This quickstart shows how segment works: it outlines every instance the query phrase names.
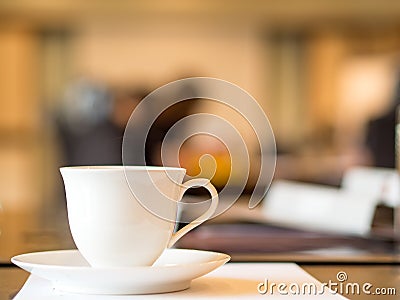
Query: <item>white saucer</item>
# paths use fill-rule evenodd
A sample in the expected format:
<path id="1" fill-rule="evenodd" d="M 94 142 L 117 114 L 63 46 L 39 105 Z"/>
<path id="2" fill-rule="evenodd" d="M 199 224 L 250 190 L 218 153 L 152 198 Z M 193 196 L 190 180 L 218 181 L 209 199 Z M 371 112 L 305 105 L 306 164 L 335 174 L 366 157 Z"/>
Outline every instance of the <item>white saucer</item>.
<path id="1" fill-rule="evenodd" d="M 23 269 L 33 274 L 51 281 L 56 289 L 69 292 L 91 294 L 143 294 L 173 292 L 189 288 L 191 281 L 210 272 L 229 261 L 230 255 L 214 252 L 183 249 L 166 249 L 153 266 L 145 267 L 105 268 L 92 268 L 81 255 L 78 250 L 70 250 L 39 252 L 19 255 L 12 258 L 12 262 Z"/>

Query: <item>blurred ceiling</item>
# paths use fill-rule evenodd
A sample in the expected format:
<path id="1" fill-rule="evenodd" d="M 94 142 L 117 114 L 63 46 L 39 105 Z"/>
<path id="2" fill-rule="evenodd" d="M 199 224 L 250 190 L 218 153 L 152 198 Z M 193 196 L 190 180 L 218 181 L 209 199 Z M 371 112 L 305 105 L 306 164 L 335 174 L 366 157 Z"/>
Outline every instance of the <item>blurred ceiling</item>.
<path id="1" fill-rule="evenodd" d="M 358 0 L 346 1 L 324 0 L 258 0 L 236 1 L 223 0 L 219 1 L 207 0 L 196 0 L 190 1 L 172 0 L 127 1 L 89 0 L 85 1 L 77 0 L 1 0 L 0 5 L 0 23 L 6 21 L 20 21 L 40 23 L 67 23 L 91 21 L 98 19 L 123 20 L 132 21 L 151 18 L 162 19 L 166 18 L 183 20 L 202 21 L 213 19 L 215 21 L 231 21 L 236 23 L 247 22 L 265 24 L 299 24 L 339 22 L 385 24 L 399 23 L 400 17 L 400 0 Z"/>

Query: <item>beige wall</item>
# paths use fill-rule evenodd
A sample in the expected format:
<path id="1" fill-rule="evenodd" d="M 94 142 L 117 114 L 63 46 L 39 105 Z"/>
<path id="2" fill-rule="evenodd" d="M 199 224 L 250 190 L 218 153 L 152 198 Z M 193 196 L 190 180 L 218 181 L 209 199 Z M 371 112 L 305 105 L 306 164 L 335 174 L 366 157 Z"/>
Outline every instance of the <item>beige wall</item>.
<path id="1" fill-rule="evenodd" d="M 0 147 L 0 202 L 4 209 L 28 211 L 38 203 L 40 197 L 39 180 L 36 174 L 40 171 L 37 161 L 39 152 L 41 123 L 39 114 L 40 110 L 38 91 L 37 70 L 36 41 L 30 32 L 16 28 L 14 29 L 0 30 L 0 136 L 1 140 Z"/>
<path id="2" fill-rule="evenodd" d="M 248 91 L 262 103 L 267 102 L 263 81 L 266 75 L 265 59 L 262 44 L 254 28 L 240 26 L 225 28 L 220 28 L 216 25 L 176 24 L 166 25 L 162 23 L 157 24 L 144 22 L 138 23 L 133 22 L 128 25 L 118 24 L 102 25 L 96 24 L 83 29 L 75 41 L 75 63 L 76 73 L 90 76 L 109 83 L 124 83 L 131 84 L 144 83 L 154 88 L 183 76 L 209 76 L 224 79 L 237 84 Z"/>

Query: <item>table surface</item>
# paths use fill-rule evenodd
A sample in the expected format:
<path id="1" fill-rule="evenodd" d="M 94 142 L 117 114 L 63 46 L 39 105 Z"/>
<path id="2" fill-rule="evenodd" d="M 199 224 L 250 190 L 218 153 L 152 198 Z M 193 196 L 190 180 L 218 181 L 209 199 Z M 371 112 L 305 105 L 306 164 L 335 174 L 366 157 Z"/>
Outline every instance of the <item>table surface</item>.
<path id="1" fill-rule="evenodd" d="M 374 288 L 396 288 L 396 295 L 368 295 L 368 299 L 372 300 L 377 299 L 382 299 L 387 300 L 398 299 L 400 291 L 400 265 L 393 264 L 391 265 L 301 265 L 302 268 L 321 282 L 335 281 L 338 272 L 346 272 L 349 282 L 353 282 L 361 284 L 370 283 Z M 0 299 L 12 299 L 13 297 L 23 285 L 29 274 L 21 269 L 9 266 L 4 266 L 0 268 Z M 365 299 L 366 295 L 346 295 L 344 296 L 350 299 Z"/>
<path id="2" fill-rule="evenodd" d="M 303 230 L 298 228 L 287 228 L 279 225 L 266 222 L 258 206 L 254 211 L 247 208 L 247 201 L 242 201 L 237 203 L 226 212 L 200 226 L 179 240 L 177 246 L 181 248 L 210 250 L 227 253 L 232 256 L 233 261 L 268 261 L 306 263 L 312 262 L 325 263 L 400 263 L 400 236 L 396 239 L 381 232 L 376 232 L 368 236 L 354 236 Z M 35 226 L 28 222 L 29 217 L 25 215 L 8 215 L 3 213 L 1 217 L 0 252 L 0 263 L 9 263 L 12 256 L 19 254 L 32 252 L 75 248 L 65 216 L 52 221 L 48 220 L 42 224 Z"/>
<path id="3" fill-rule="evenodd" d="M 202 225 L 199 229 L 185 236 L 181 241 L 180 248 L 190 248 L 210 250 L 225 252 L 231 255 L 234 262 L 295 262 L 321 282 L 325 282 L 336 278 L 337 273 L 341 271 L 346 272 L 350 282 L 371 283 L 374 287 L 391 288 L 396 288 L 397 295 L 369 295 L 367 299 L 398 299 L 400 292 L 400 249 L 399 242 L 384 238 L 371 236 L 366 238 L 341 236 L 281 228 L 264 224 L 218 224 L 212 223 Z M 24 219 L 14 217 L 3 228 L 3 233 L 0 237 L 0 242 L 2 246 L 0 250 L 0 270 L 0 299 L 11 299 L 23 285 L 29 274 L 21 269 L 9 265 L 10 257 L 16 254 L 36 251 L 74 248 L 72 240 L 68 235 L 68 231 L 60 236 L 54 235 L 53 231 L 37 231 L 33 230 L 17 232 L 18 226 Z M 229 223 L 229 218 L 238 219 L 234 209 L 228 214 L 224 214 L 225 222 Z M 247 209 L 236 211 L 242 220 L 246 219 Z M 346 295 L 351 299 L 365 299 L 365 295 Z M 255 221 L 254 211 L 248 220 Z"/>

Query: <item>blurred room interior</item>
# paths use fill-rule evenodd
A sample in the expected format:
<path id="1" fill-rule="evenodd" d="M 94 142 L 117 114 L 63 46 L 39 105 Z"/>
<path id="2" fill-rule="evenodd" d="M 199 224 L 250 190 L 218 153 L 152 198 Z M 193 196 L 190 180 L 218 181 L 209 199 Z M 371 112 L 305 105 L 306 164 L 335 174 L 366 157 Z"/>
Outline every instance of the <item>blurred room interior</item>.
<path id="1" fill-rule="evenodd" d="M 72 243 L 68 230 L 62 183 L 58 168 L 66 164 L 118 164 L 124 126 L 137 102 L 150 91 L 170 81 L 189 76 L 206 76 L 227 80 L 245 89 L 257 100 L 268 116 L 276 139 L 278 156 L 275 179 L 340 187 L 345 172 L 356 166 L 374 166 L 394 169 L 394 134 L 388 152 L 381 152 L 377 159 L 369 141 L 368 129 L 372 121 L 387 114 L 399 100 L 396 93 L 400 72 L 400 5 L 399 1 L 323 1 L 317 0 L 285 1 L 105 1 L 2 0 L 0 5 L 0 260 L 5 261 L 17 253 L 71 247 Z M 321 238 L 320 233 L 295 232 L 273 227 L 268 231 L 274 242 L 254 244 L 249 251 L 259 247 L 268 252 L 299 249 L 288 242 L 292 238 L 296 243 L 312 235 L 312 243 Z M 382 207 L 381 223 L 393 225 L 393 209 Z M 223 184 L 227 165 L 221 162 L 214 183 Z M 229 222 L 255 223 L 260 216 L 248 210 L 246 220 L 237 219 Z M 363 248 L 372 241 L 346 235 L 346 242 L 355 240 Z M 390 244 L 396 238 L 389 233 L 378 239 Z M 335 248 L 339 242 L 336 234 L 327 244 Z M 72 152 L 78 148 L 83 142 L 81 155 Z M 227 250 L 210 242 L 210 248 Z M 301 249 L 311 249 L 309 243 Z M 378 141 L 378 146 L 384 148 L 384 144 Z M 251 182 L 245 191 L 251 191 Z M 189 236 L 185 245 L 191 245 Z"/>

